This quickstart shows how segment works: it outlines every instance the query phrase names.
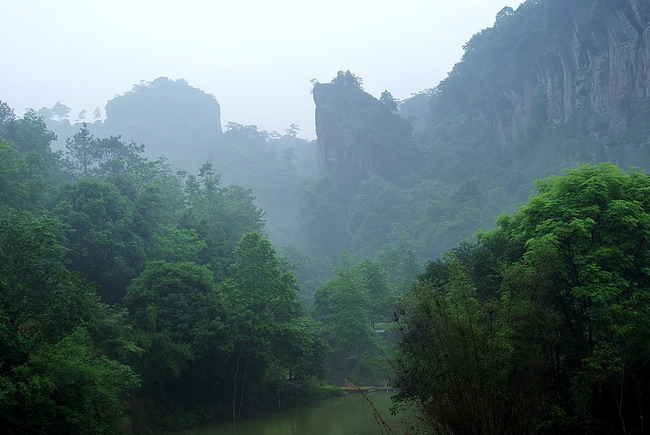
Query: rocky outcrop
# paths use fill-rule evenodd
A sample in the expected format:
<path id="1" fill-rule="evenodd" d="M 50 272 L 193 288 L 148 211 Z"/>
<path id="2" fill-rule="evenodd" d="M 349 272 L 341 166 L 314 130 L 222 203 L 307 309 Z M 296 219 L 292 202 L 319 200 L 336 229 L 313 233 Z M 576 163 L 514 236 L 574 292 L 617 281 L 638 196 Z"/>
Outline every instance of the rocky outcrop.
<path id="1" fill-rule="evenodd" d="M 390 111 L 387 106 L 356 86 L 346 86 L 336 83 L 318 84 L 313 87 L 313 96 L 316 106 L 315 119 L 317 138 L 318 162 L 321 174 L 330 174 L 337 179 L 341 187 L 354 191 L 361 181 L 376 174 L 388 180 L 397 181 L 413 163 L 414 157 L 411 139 L 411 126 L 409 122 Z"/>
<path id="2" fill-rule="evenodd" d="M 184 79 L 172 80 L 165 77 L 161 77 L 151 82 L 134 86 L 133 90 L 110 100 L 106 106 L 106 120 L 104 124 L 105 133 L 120 135 L 127 140 L 145 144 L 145 154 L 152 159 L 164 155 L 173 166 L 188 170 L 194 170 L 209 158 L 212 151 L 214 140 L 222 134 L 220 115 L 220 105 L 213 96 L 191 86 Z"/>
<path id="3" fill-rule="evenodd" d="M 649 164 L 650 106 L 650 3 L 646 0 L 527 0 L 517 11 L 500 12 L 494 27 L 478 34 L 467 44 L 464 59 L 440 87 L 443 99 L 463 98 L 460 91 L 463 80 L 467 89 L 479 83 L 482 88 L 473 94 L 474 102 L 467 98 L 461 110 L 470 117 L 475 128 L 490 130 L 493 141 L 501 150 L 508 150 L 534 124 L 543 122 L 547 141 L 560 141 L 558 151 L 565 167 L 577 161 L 591 162 L 608 160 L 621 165 L 638 164 L 640 159 Z"/>

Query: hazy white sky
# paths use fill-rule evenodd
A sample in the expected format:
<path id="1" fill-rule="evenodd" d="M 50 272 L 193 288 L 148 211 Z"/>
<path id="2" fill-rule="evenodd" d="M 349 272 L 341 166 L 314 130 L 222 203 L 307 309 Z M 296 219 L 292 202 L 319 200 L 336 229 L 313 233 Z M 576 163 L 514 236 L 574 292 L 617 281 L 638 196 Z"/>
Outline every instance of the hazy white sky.
<path id="1" fill-rule="evenodd" d="M 192 85 L 216 96 L 222 108 L 222 124 L 232 121 L 244 124 L 255 124 L 262 129 L 282 131 L 292 123 L 300 124 L 302 137 L 314 138 L 314 105 L 310 93 L 312 78 L 329 82 L 339 69 L 350 70 L 363 78 L 366 91 L 377 96 L 386 88 L 397 98 L 406 98 L 411 94 L 437 85 L 462 55 L 462 46 L 475 32 L 493 25 L 495 16 L 504 6 L 517 7 L 521 1 L 497 0 L 373 0 L 332 0 L 315 2 L 310 0 L 185 0 L 181 1 L 149 0 L 0 0 L 0 60 L 0 98 L 21 114 L 27 107 L 37 109 L 61 101 L 72 108 L 71 119 L 84 108 L 90 113 L 116 95 L 130 90 L 133 84 L 165 76 L 173 79 L 184 78 Z"/>

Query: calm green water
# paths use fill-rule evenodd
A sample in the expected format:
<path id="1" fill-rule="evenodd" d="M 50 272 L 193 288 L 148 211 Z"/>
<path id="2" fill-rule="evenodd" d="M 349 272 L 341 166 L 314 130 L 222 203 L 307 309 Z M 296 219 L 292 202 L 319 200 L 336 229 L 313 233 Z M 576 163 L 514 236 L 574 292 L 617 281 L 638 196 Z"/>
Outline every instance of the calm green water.
<path id="1" fill-rule="evenodd" d="M 240 421 L 236 425 L 231 422 L 213 424 L 178 433 L 178 435 L 374 435 L 382 433 L 377 421 L 373 415 L 373 410 L 361 394 L 350 394 L 331 399 L 269 415 Z M 389 411 L 392 393 L 369 393 L 369 397 L 385 419 L 392 424 L 399 422 L 400 416 L 391 416 Z"/>

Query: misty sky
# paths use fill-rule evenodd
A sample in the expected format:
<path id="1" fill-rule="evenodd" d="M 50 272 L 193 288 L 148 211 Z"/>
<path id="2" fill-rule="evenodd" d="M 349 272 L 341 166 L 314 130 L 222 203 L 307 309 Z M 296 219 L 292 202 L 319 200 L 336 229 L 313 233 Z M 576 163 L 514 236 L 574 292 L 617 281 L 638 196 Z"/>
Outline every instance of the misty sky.
<path id="1" fill-rule="evenodd" d="M 173 79 L 184 78 L 192 85 L 214 95 L 222 106 L 222 124 L 232 121 L 244 124 L 255 124 L 262 129 L 282 131 L 292 123 L 300 124 L 302 137 L 314 138 L 314 105 L 310 95 L 311 79 L 327 82 L 342 68 L 363 77 L 365 90 L 377 97 L 386 88 L 398 99 L 437 85 L 462 55 L 462 46 L 475 32 L 493 25 L 495 16 L 505 5 L 516 8 L 520 1 L 496 0 L 400 0 L 331 0 L 327 1 L 293 0 L 172 1 L 128 0 L 95 1 L 89 0 L 0 0 L 0 31 L 2 35 L 0 81 L 0 99 L 11 105 L 20 116 L 27 107 L 37 109 L 61 101 L 72 108 L 71 120 L 84 108 L 90 113 L 116 95 L 130 90 L 133 84 L 163 76 Z"/>

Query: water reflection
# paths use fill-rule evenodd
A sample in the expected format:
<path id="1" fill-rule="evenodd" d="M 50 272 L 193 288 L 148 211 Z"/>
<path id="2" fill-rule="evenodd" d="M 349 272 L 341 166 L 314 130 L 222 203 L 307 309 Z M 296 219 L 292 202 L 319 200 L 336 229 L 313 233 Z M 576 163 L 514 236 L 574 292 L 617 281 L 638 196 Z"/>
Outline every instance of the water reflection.
<path id="1" fill-rule="evenodd" d="M 359 394 L 348 394 L 342 397 L 335 398 L 269 415 L 240 421 L 235 424 L 231 422 L 213 424 L 178 433 L 178 435 L 375 435 L 381 433 L 381 426 L 374 416 L 372 406 Z M 391 416 L 389 411 L 392 393 L 370 393 L 369 397 L 382 416 L 392 424 L 399 422 L 400 416 Z"/>

